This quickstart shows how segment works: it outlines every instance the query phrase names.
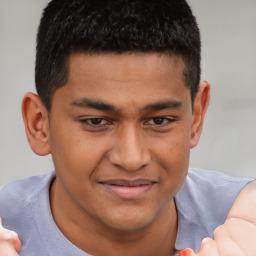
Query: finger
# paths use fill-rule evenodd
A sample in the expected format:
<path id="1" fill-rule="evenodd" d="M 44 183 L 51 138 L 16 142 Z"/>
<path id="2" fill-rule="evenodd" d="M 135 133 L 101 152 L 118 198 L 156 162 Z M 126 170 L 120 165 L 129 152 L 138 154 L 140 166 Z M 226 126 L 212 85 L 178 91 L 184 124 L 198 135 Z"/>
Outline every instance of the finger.
<path id="1" fill-rule="evenodd" d="M 17 252 L 19 252 L 21 249 L 22 245 L 17 233 L 13 231 L 10 231 L 11 239 L 10 239 L 12 242 Z"/>
<path id="2" fill-rule="evenodd" d="M 233 250 L 239 252 L 240 250 L 241 254 L 237 254 L 238 255 L 256 255 L 256 246 L 255 242 L 256 232 L 256 226 L 249 222 L 242 219 L 236 218 L 229 218 L 225 223 L 225 227 L 227 231 L 229 238 L 229 248 L 234 248 Z M 234 252 L 233 255 L 236 255 Z"/>
<path id="3" fill-rule="evenodd" d="M 14 247 L 17 252 L 19 252 L 20 251 L 22 246 L 21 241 L 20 241 L 16 232 L 8 230 L 4 228 L 1 228 L 0 237 L 0 243 L 8 242 L 10 244 Z M 0 256 L 2 256 L 1 254 Z"/>
<path id="4" fill-rule="evenodd" d="M 227 217 L 227 219 L 232 218 L 238 218 L 254 223 L 256 223 L 256 181 L 250 183 L 240 192 L 235 201 Z"/>
<path id="5" fill-rule="evenodd" d="M 196 256 L 196 255 L 192 249 L 188 248 L 185 249 L 181 251 L 180 250 L 178 255 L 183 256 Z"/>
<path id="6" fill-rule="evenodd" d="M 2 238 L 7 241 L 11 243 L 12 243 L 12 244 L 17 252 L 19 252 L 20 251 L 22 246 L 21 241 L 20 241 L 17 233 L 13 231 L 7 230 L 2 234 Z"/>
<path id="7" fill-rule="evenodd" d="M 18 234 L 16 232 L 3 228 L 2 223 L 2 219 L 0 216 L 0 241 L 5 240 L 3 241 L 7 241 L 11 243 L 12 243 L 16 251 L 19 252 L 21 250 L 22 244 L 18 237 Z"/>
<path id="8" fill-rule="evenodd" d="M 18 239 L 20 238 L 18 238 L 14 240 L 14 246 L 17 252 L 20 252 L 22 247 L 22 244 L 20 240 Z"/>
<path id="9" fill-rule="evenodd" d="M 1 241 L 0 244 L 0 255 L 3 256 L 18 256 L 18 253 L 13 246 L 12 242 L 8 241 Z"/>
<path id="10" fill-rule="evenodd" d="M 219 255 L 218 250 L 216 244 L 214 240 L 210 238 L 204 238 L 202 242 L 200 250 L 196 255 L 197 256 L 220 256 L 220 253 Z"/>

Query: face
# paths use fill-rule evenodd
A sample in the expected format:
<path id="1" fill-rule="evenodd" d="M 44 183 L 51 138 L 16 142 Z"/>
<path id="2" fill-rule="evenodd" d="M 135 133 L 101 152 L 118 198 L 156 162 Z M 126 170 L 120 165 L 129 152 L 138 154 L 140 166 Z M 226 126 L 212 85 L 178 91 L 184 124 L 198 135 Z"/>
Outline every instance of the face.
<path id="1" fill-rule="evenodd" d="M 118 230 L 128 230 L 139 229 L 152 223 L 170 204 L 174 196 L 182 186 L 187 173 L 193 126 L 195 122 L 192 114 L 190 92 L 189 88 L 185 86 L 183 73 L 184 65 L 181 58 L 155 54 L 109 54 L 89 55 L 80 53 L 72 55 L 69 60 L 69 76 L 67 84 L 55 92 L 53 96 L 49 124 L 49 145 L 56 170 L 55 192 L 71 212 L 76 209 L 83 218 L 90 217 L 102 224 Z"/>

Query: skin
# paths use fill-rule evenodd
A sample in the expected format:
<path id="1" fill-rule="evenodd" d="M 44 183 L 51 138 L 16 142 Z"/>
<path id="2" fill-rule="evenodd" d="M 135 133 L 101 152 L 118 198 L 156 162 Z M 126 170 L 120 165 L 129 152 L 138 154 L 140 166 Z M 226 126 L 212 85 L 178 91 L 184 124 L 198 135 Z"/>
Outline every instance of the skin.
<path id="1" fill-rule="evenodd" d="M 70 241 L 88 253 L 95 255 L 170 255 L 173 251 L 177 230 L 177 215 L 173 198 L 183 183 L 187 173 L 189 150 L 197 144 L 202 128 L 204 116 L 209 100 L 209 84 L 203 81 L 200 85 L 192 113 L 189 89 L 185 85 L 183 79 L 184 64 L 180 58 L 172 58 L 155 54 L 127 55 L 117 55 L 111 54 L 94 56 L 82 54 L 77 54 L 70 57 L 69 64 L 69 79 L 66 85 L 54 93 L 51 113 L 47 112 L 38 96 L 30 93 L 25 96 L 23 102 L 23 114 L 28 140 L 34 152 L 40 155 L 52 154 L 58 177 L 51 186 L 50 197 L 52 212 L 57 225 Z M 255 185 L 249 185 L 239 196 L 232 209 L 225 224 L 215 231 L 215 241 L 209 238 L 203 241 L 199 255 L 224 256 L 249 256 L 256 255 L 252 239 L 255 235 L 255 226 L 251 222 L 255 208 Z M 132 181 L 138 178 L 155 181 L 151 188 L 138 197 L 128 191 L 123 191 L 121 197 L 109 191 L 103 184 L 106 180 L 121 179 Z M 20 249 L 21 245 L 16 234 L 1 227 L 0 232 L 0 251 L 15 256 Z M 191 249 L 186 249 L 180 255 L 195 255 Z M 180 104 L 158 104 L 165 101 L 180 102 Z M 244 232 L 245 240 L 241 240 L 240 232 Z M 101 241 L 101 248 L 98 248 L 98 241 Z M 86 97 L 86 101 L 80 100 Z M 101 118 L 96 120 L 90 118 Z"/>
<path id="2" fill-rule="evenodd" d="M 247 256 L 252 256 L 256 255 L 256 247 L 255 243 L 256 231 L 256 218 L 255 214 L 256 210 L 256 182 L 252 182 L 243 189 L 239 194 L 227 217 L 226 222 L 215 230 L 214 235 L 214 240 L 210 238 L 207 238 L 202 241 L 202 244 L 199 252 L 197 253 L 190 249 L 186 249 L 179 253 L 182 256 Z"/>
<path id="3" fill-rule="evenodd" d="M 69 59 L 69 76 L 66 85 L 56 91 L 53 96 L 50 114 L 48 113 L 38 96 L 31 93 L 26 94 L 23 101 L 23 116 L 28 140 L 34 152 L 39 155 L 45 155 L 51 153 L 56 171 L 56 178 L 51 186 L 50 195 L 51 208 L 54 220 L 61 231 L 76 246 L 92 255 L 169 255 L 173 253 L 177 230 L 177 214 L 173 198 L 180 189 L 187 175 L 190 148 L 194 147 L 198 142 L 202 129 L 204 117 L 209 101 L 209 82 L 201 82 L 192 112 L 191 94 L 184 81 L 184 64 L 181 58 L 153 53 L 141 54 L 108 54 L 90 55 L 81 53 L 71 55 Z M 143 181 L 148 183 L 144 192 L 135 192 L 128 185 Z M 100 249 L 97 241 L 101 241 Z M 116 184 L 119 188 L 116 194 Z"/>
<path id="4" fill-rule="evenodd" d="M 256 219 L 255 215 L 256 207 L 256 182 L 252 182 L 243 189 L 238 196 L 229 213 L 226 222 L 215 231 L 215 240 L 208 238 L 204 239 L 201 246 L 200 252 L 196 254 L 193 250 L 188 248 L 178 253 L 181 256 L 227 256 L 231 255 L 238 256 L 251 256 L 256 254 L 256 248 L 254 239 L 256 235 Z M 7 255 L 10 256 L 17 256 L 21 248 L 21 244 L 16 233 L 0 226 L 0 255 L 3 256 Z"/>
<path id="5" fill-rule="evenodd" d="M 22 246 L 20 241 L 16 232 L 8 230 L 2 227 L 2 221 L 0 217 L 0 255 L 3 256 L 18 256 L 18 252 L 20 251 Z"/>
<path id="6" fill-rule="evenodd" d="M 255 215 L 256 207 L 256 182 L 252 182 L 241 191 L 231 209 L 224 224 L 215 230 L 214 236 L 214 240 L 207 238 L 203 240 L 200 250 L 197 254 L 191 249 L 187 248 L 176 255 L 185 256 L 231 256 L 251 256 L 256 255 L 256 247 L 255 243 L 256 231 L 256 219 Z M 0 255 L 3 256 L 7 255 L 10 256 L 17 256 L 21 248 L 21 244 L 16 233 L 0 227 Z"/>

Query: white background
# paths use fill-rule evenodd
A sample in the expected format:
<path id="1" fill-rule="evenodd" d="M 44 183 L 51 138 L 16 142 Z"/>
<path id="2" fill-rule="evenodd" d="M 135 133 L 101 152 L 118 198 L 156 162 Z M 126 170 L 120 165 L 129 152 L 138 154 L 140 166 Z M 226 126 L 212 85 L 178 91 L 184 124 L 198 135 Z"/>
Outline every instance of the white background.
<path id="1" fill-rule="evenodd" d="M 198 147 L 192 150 L 191 159 L 191 166 L 219 170 L 237 176 L 256 176 L 256 85 L 255 81 L 256 71 L 256 0 L 188 0 L 196 16 L 201 29 L 203 50 L 202 59 L 202 80 L 209 80 L 212 85 L 212 94 L 210 107 L 207 115 L 203 134 Z M 0 0 L 0 76 L 1 80 L 0 87 L 1 91 L 0 96 L 0 185 L 17 178 L 45 173 L 53 169 L 50 156 L 44 157 L 37 156 L 31 151 L 26 139 L 22 121 L 20 107 L 23 95 L 28 91 L 34 91 L 34 69 L 36 32 L 42 11 L 48 0 Z"/>

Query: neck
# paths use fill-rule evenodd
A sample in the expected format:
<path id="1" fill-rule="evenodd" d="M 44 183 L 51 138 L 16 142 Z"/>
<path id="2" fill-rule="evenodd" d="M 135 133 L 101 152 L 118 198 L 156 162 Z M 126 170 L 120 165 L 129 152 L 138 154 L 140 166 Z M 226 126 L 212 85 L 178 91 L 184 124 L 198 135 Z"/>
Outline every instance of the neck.
<path id="1" fill-rule="evenodd" d="M 123 255 L 142 256 L 153 256 L 157 255 L 168 256 L 173 253 L 177 234 L 177 214 L 175 204 L 173 198 L 170 202 L 160 214 L 156 218 L 153 222 L 146 226 L 135 230 L 117 230 L 105 225 L 94 218 L 85 213 L 76 205 L 65 195 L 65 201 L 63 194 L 57 192 L 56 180 L 51 187 L 50 194 L 51 211 L 56 224 L 66 238 L 76 246 L 87 253 L 97 256 L 118 256 Z M 67 201 L 71 201 L 68 203 L 69 207 L 67 207 Z"/>

